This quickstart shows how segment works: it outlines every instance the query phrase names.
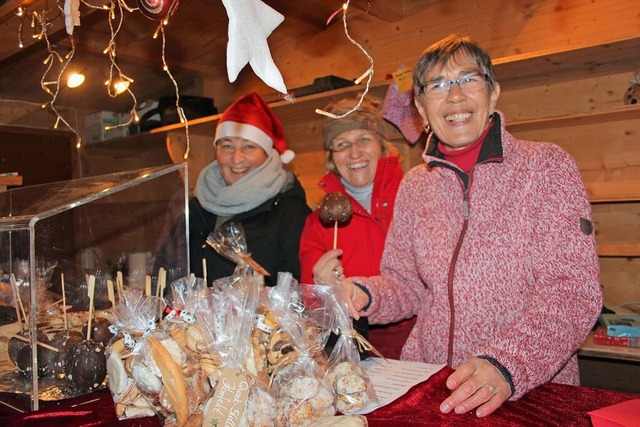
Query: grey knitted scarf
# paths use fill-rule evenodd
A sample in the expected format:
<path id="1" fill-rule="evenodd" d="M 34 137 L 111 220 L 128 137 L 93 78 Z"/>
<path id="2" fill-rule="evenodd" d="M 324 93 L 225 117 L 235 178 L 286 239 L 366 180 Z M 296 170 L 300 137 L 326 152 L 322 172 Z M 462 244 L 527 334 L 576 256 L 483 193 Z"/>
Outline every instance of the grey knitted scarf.
<path id="1" fill-rule="evenodd" d="M 292 186 L 295 178 L 289 170 L 282 167 L 280 157 L 276 150 L 272 150 L 267 160 L 257 168 L 231 185 L 228 185 L 221 175 L 217 161 L 212 162 L 202 170 L 198 178 L 195 189 L 196 196 L 203 208 L 212 213 L 221 216 L 233 216 L 250 210 L 256 207 Z"/>

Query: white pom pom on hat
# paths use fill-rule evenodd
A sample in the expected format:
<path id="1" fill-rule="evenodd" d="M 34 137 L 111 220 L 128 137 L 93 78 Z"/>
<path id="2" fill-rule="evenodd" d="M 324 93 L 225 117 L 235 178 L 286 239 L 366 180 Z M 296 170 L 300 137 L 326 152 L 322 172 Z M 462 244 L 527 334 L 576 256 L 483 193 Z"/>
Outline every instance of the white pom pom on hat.
<path id="1" fill-rule="evenodd" d="M 280 153 L 282 163 L 287 164 L 293 160 L 295 153 L 287 148 L 282 125 L 275 113 L 259 95 L 254 92 L 239 99 L 229 106 L 222 115 L 217 125 L 214 143 L 224 137 L 240 137 L 255 142 L 268 153 L 273 147 Z"/>

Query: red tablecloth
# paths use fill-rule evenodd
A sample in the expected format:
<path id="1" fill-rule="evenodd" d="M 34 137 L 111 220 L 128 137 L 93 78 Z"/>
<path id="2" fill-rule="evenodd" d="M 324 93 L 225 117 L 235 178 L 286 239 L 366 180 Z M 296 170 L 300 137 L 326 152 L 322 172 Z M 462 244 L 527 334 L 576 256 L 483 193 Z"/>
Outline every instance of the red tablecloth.
<path id="1" fill-rule="evenodd" d="M 370 427 L 385 426 L 489 426 L 493 427 L 508 426 L 591 426 L 590 419 L 586 412 L 639 397 L 639 395 L 585 387 L 578 387 L 555 384 L 547 384 L 537 388 L 518 401 L 506 403 L 492 415 L 484 418 L 478 418 L 473 414 L 441 414 L 438 407 L 449 393 L 445 386 L 445 379 L 453 371 L 449 368 L 444 368 L 427 381 L 412 388 L 406 395 L 392 403 L 367 415 Z M 105 389 L 82 397 L 56 402 L 41 402 L 40 410 L 24 414 L 20 414 L 0 404 L 0 426 L 72 427 L 105 426 L 157 427 L 161 425 L 159 418 L 147 418 L 118 421 L 109 391 Z M 11 403 L 7 396 L 0 396 L 0 400 Z M 92 401 L 84 405 L 80 403 Z"/>
<path id="2" fill-rule="evenodd" d="M 493 427 L 510 426 L 591 426 L 590 417 L 586 414 L 590 411 L 639 397 L 639 395 L 586 387 L 579 387 L 556 384 L 546 384 L 531 391 L 520 400 L 505 402 L 495 413 L 483 418 L 477 418 L 473 413 L 461 414 L 444 414 L 439 411 L 439 404 L 450 394 L 445 385 L 446 378 L 454 371 L 450 368 L 444 368 L 426 381 L 414 387 L 403 397 L 367 415 L 370 427 L 385 426 L 489 426 Z"/>

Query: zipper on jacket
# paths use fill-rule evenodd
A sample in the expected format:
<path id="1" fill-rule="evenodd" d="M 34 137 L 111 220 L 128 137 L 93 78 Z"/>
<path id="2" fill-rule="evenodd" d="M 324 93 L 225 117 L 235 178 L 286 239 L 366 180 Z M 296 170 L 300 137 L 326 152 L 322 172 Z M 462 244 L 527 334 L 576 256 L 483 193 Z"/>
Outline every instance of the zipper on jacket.
<path id="1" fill-rule="evenodd" d="M 459 236 L 449 269 L 447 282 L 448 294 L 448 299 L 450 310 L 449 339 L 448 344 L 447 366 L 452 366 L 455 322 L 455 309 L 453 293 L 453 280 L 455 268 L 463 240 L 468 226 L 469 212 L 469 201 L 468 199 L 470 180 L 466 182 L 458 176 L 459 179 L 463 187 L 463 199 L 462 203 L 463 207 L 463 218 L 464 216 L 463 226 Z"/>
<path id="2" fill-rule="evenodd" d="M 463 217 L 466 222 L 469 218 L 469 209 L 468 192 L 468 188 L 467 186 L 464 190 L 463 197 Z"/>

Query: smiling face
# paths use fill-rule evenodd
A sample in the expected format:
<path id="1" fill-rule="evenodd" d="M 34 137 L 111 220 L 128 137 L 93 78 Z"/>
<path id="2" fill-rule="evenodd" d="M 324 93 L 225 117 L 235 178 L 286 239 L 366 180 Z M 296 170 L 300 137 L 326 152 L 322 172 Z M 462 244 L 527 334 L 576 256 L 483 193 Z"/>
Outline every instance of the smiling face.
<path id="1" fill-rule="evenodd" d="M 360 129 L 353 129 L 341 133 L 333 139 L 331 147 L 343 147 L 340 151 L 332 150 L 331 155 L 336 168 L 339 175 L 343 178 L 351 185 L 355 187 L 363 187 L 372 183 L 374 179 L 377 167 L 378 161 L 383 155 L 382 142 L 379 135 L 368 130 Z"/>
<path id="2" fill-rule="evenodd" d="M 257 144 L 244 138 L 236 137 L 226 137 L 219 139 L 216 143 L 216 157 L 221 174 L 227 184 L 231 185 L 264 163 L 268 158 L 266 152 Z"/>
<path id="3" fill-rule="evenodd" d="M 480 90 L 473 92 L 463 92 L 458 84 L 451 84 L 449 90 L 442 98 L 432 99 L 427 98 L 423 93 L 415 98 L 415 103 L 418 110 L 425 123 L 430 125 L 432 130 L 441 142 L 450 150 L 460 150 L 472 144 L 482 135 L 488 124 L 495 107 L 500 91 L 500 86 L 496 81 L 492 88 L 488 83 Z M 423 80 L 425 83 L 437 81 L 450 81 L 476 73 L 486 73 L 470 56 L 461 52 L 457 52 L 443 65 L 437 65 L 425 72 Z"/>

